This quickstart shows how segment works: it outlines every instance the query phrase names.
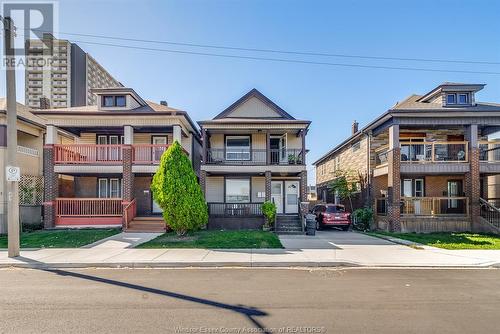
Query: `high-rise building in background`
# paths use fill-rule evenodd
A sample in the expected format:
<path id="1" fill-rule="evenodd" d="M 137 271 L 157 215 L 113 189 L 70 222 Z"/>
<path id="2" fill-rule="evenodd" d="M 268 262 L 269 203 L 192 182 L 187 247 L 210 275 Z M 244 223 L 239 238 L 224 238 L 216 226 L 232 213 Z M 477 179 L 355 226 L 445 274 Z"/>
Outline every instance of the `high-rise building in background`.
<path id="1" fill-rule="evenodd" d="M 26 53 L 27 65 L 25 71 L 25 104 L 32 108 L 60 108 L 91 105 L 95 105 L 97 100 L 96 96 L 90 92 L 92 88 L 99 88 L 122 87 L 122 84 L 118 81 L 92 57 L 77 45 L 67 40 L 57 39 L 50 34 L 44 34 L 43 40 L 35 39 L 26 41 Z"/>

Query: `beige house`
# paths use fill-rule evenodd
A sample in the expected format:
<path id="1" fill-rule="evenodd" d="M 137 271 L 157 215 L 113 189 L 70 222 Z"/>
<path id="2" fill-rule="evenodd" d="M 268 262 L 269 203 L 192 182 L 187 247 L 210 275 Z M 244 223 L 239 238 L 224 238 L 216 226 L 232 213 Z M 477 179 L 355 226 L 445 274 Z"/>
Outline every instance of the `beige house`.
<path id="1" fill-rule="evenodd" d="M 203 144 L 200 180 L 209 208 L 209 228 L 258 228 L 263 223 L 261 204 L 265 201 L 272 201 L 276 204 L 279 217 L 277 230 L 281 221 L 287 221 L 290 232 L 295 228 L 300 231 L 302 227 L 299 220 L 300 202 L 307 200 L 306 147 L 305 140 L 310 121 L 297 120 L 257 90 L 253 89 L 211 120 L 199 122 L 202 133 Z"/>
<path id="2" fill-rule="evenodd" d="M 161 155 L 174 141 L 178 141 L 192 162 L 193 167 L 198 174 L 201 158 L 201 144 L 197 126 L 184 111 L 169 107 L 165 102 L 159 104 L 145 100 L 131 88 L 98 88 L 91 91 L 97 96 L 97 105 L 77 107 L 37 110 L 36 114 L 47 119 L 47 131 L 44 148 L 45 178 L 44 221 L 46 227 L 77 226 L 123 226 L 124 230 L 137 231 L 162 231 L 166 228 L 161 217 L 161 208 L 153 201 L 150 186 L 152 178 L 158 167 Z M 71 136 L 66 138 L 63 134 Z"/>
<path id="3" fill-rule="evenodd" d="M 328 189 L 328 184 L 333 179 L 336 169 L 360 171 L 366 182 L 357 207 L 367 204 L 373 206 L 377 216 L 376 223 L 379 228 L 403 232 L 456 231 L 470 230 L 494 232 L 500 231 L 499 189 L 500 155 L 500 104 L 478 102 L 475 95 L 486 86 L 482 84 L 443 83 L 424 95 L 412 95 L 400 102 L 359 131 L 356 126 L 351 136 L 315 162 L 319 200 L 330 201 L 336 200 Z"/>
<path id="4" fill-rule="evenodd" d="M 35 223 L 40 221 L 41 211 L 41 207 L 43 199 L 43 160 L 42 156 L 43 148 L 43 138 L 45 130 L 45 120 L 31 113 L 29 108 L 17 102 L 17 150 L 16 163 L 21 169 L 21 180 L 19 184 L 20 206 L 21 204 L 20 217 L 21 221 L 27 223 Z M 6 98 L 0 98 L 0 204 L 0 234 L 7 233 L 6 209 L 7 195 L 6 190 L 5 171 L 7 156 L 7 140 Z"/>

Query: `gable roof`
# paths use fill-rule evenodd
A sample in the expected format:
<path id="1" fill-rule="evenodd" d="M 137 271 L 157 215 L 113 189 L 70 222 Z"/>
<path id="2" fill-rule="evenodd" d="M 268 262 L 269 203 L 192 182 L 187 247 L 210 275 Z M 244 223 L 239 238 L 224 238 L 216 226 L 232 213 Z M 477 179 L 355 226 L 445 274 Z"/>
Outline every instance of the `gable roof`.
<path id="1" fill-rule="evenodd" d="M 255 87 L 235 102 L 219 114 L 213 118 L 214 120 L 226 118 L 233 118 L 229 115 L 241 106 L 246 102 L 253 98 L 256 98 L 262 102 L 271 109 L 277 114 L 279 119 L 295 120 L 295 118 L 293 117 L 272 101 L 259 91 Z M 254 117 L 247 117 L 250 118 L 256 118 Z M 265 118 L 270 118 L 269 116 Z M 241 118 L 241 116 L 238 117 Z"/>
<path id="2" fill-rule="evenodd" d="M 17 118 L 24 121 L 32 124 L 39 127 L 45 127 L 46 120 L 34 114 L 31 109 L 23 104 L 16 102 L 17 108 Z M 5 114 L 7 113 L 7 103 L 6 98 L 2 97 L 0 100 L 0 113 Z"/>

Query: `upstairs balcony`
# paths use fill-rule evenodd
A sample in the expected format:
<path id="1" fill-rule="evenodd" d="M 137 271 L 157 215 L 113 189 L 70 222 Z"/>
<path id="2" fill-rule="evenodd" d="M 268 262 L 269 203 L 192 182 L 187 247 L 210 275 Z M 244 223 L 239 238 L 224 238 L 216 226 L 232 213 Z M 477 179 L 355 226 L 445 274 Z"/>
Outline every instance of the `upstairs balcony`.
<path id="1" fill-rule="evenodd" d="M 402 163 L 437 163 L 435 162 L 444 163 L 466 163 L 469 161 L 468 156 L 468 141 L 443 141 L 441 142 L 435 141 L 433 142 L 400 142 L 400 158 Z"/>
<path id="2" fill-rule="evenodd" d="M 69 144 L 65 145 L 59 144 L 54 146 L 54 163 L 57 165 L 123 165 L 123 150 L 125 146 L 120 144 L 114 145 L 78 144 Z M 158 165 L 160 161 L 162 154 L 168 149 L 169 145 L 157 144 L 140 144 L 136 145 L 132 145 L 132 163 L 140 165 Z"/>
<path id="3" fill-rule="evenodd" d="M 282 165 L 304 165 L 303 152 L 301 149 L 258 149 L 227 149 L 207 149 L 207 160 L 204 164 L 213 165 Z"/>

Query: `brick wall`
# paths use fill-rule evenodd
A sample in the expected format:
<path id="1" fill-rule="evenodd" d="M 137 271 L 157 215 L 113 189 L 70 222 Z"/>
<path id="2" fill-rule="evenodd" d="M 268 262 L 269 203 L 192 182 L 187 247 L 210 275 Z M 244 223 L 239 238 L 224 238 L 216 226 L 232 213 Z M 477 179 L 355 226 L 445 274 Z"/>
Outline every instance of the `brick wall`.
<path id="1" fill-rule="evenodd" d="M 50 228 L 54 227 L 55 223 L 55 200 L 58 195 L 59 186 L 58 185 L 58 174 L 54 172 L 54 149 L 53 145 L 46 145 L 43 149 L 44 180 L 44 228 Z"/>
<path id="2" fill-rule="evenodd" d="M 425 188 L 425 197 L 440 197 L 447 196 L 447 190 L 448 184 L 447 186 L 448 181 L 455 180 L 461 180 L 464 185 L 464 175 L 448 175 L 446 176 L 425 176 L 424 180 Z"/>

